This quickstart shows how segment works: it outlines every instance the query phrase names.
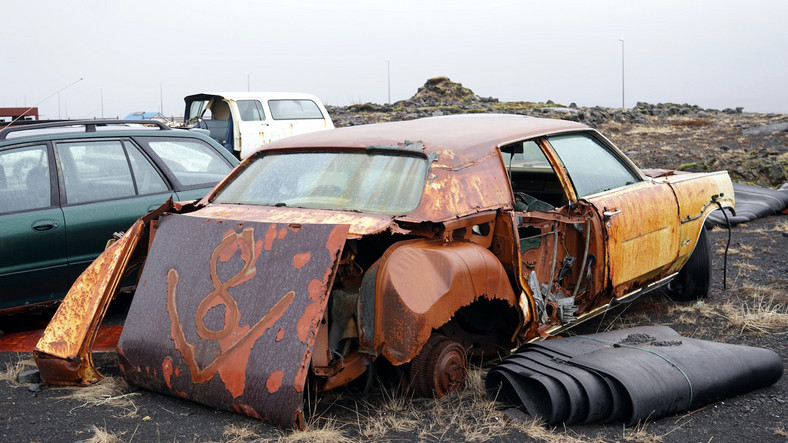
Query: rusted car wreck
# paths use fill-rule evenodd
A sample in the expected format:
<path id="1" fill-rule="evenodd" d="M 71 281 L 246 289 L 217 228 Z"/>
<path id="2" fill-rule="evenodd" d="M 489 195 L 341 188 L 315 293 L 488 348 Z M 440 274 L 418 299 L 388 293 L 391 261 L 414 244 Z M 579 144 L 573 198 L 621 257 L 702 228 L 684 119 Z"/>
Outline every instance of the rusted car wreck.
<path id="1" fill-rule="evenodd" d="M 732 184 L 726 172 L 673 175 L 660 170 L 648 177 L 596 130 L 574 122 L 513 116 L 444 117 L 346 128 L 294 137 L 267 145 L 244 161 L 206 197 L 190 205 L 169 204 L 139 220 L 80 277 L 48 327 L 34 354 L 44 379 L 49 384 L 88 384 L 100 378 L 91 361 L 90 346 L 106 307 L 126 275 L 140 267 L 137 288 L 118 347 L 121 370 L 132 384 L 290 426 L 301 423 L 304 390 L 326 391 L 371 374 L 376 364 L 383 361 L 400 370 L 414 395 L 439 395 L 463 387 L 467 356 L 503 356 L 520 343 L 547 337 L 601 312 L 618 302 L 664 285 L 679 298 L 704 297 L 708 291 L 711 275 L 709 246 L 702 223 L 713 209 L 733 206 Z"/>

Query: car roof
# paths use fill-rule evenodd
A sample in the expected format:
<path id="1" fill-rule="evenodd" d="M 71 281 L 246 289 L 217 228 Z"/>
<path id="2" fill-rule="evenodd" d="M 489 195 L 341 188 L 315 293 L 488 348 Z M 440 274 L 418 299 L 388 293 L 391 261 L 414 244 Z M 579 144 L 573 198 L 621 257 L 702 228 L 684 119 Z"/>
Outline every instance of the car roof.
<path id="1" fill-rule="evenodd" d="M 414 120 L 364 125 L 340 128 L 294 136 L 276 141 L 264 146 L 262 151 L 289 149 L 321 149 L 354 148 L 362 149 L 372 146 L 404 146 L 412 142 L 420 142 L 426 155 L 443 151 L 453 151 L 467 160 L 486 155 L 497 147 L 520 140 L 545 135 L 571 131 L 590 130 L 587 125 L 566 120 L 535 118 L 520 115 L 498 114 L 464 114 L 458 115 L 426 118 Z"/>
<path id="2" fill-rule="evenodd" d="M 201 132 L 170 128 L 155 121 L 94 120 L 78 121 L 72 121 L 44 122 L 37 124 L 28 124 L 21 126 L 10 126 L 6 129 L 0 130 L 0 146 L 4 146 L 24 142 L 45 141 L 55 139 L 61 140 L 66 139 L 104 138 L 123 136 L 177 137 L 196 138 L 216 146 L 214 141 Z M 148 127 L 143 125 L 155 125 L 158 127 Z"/>
<path id="3" fill-rule="evenodd" d="M 243 92 L 210 92 L 191 94 L 185 97 L 186 100 L 204 97 L 217 96 L 227 99 L 233 100 L 254 99 L 263 99 L 267 100 L 272 99 L 276 100 L 281 99 L 308 99 L 313 100 L 318 98 L 315 95 L 306 93 L 290 92 L 283 92 L 265 91 L 261 92 L 249 91 Z"/>

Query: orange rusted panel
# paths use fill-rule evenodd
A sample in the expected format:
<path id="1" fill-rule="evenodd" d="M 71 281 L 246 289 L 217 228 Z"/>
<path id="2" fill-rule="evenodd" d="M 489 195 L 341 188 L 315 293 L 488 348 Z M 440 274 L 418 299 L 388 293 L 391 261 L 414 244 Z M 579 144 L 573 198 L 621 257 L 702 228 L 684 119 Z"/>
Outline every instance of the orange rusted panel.
<path id="1" fill-rule="evenodd" d="M 439 152 L 438 160 L 432 165 L 419 207 L 401 219 L 408 221 L 441 221 L 455 219 L 457 214 L 466 215 L 481 211 L 511 206 L 512 192 L 500 154 L 494 150 L 480 158 L 473 160 L 473 167 L 465 167 L 452 170 L 452 164 L 456 163 L 455 154 L 449 150 Z"/>
<path id="2" fill-rule="evenodd" d="M 370 336 L 362 337 L 362 346 L 378 351 L 395 365 L 406 363 L 416 356 L 431 334 L 432 330 L 448 322 L 461 307 L 469 305 L 477 299 L 502 300 L 517 308 L 519 301 L 514 292 L 504 269 L 494 255 L 487 249 L 472 243 L 414 240 L 400 242 L 388 249 L 381 259 L 377 273 L 375 311 L 374 343 L 369 343 Z"/>
<path id="3" fill-rule="evenodd" d="M 684 173 L 668 177 L 665 181 L 674 191 L 678 201 L 680 212 L 679 216 L 681 221 L 679 258 L 671 267 L 670 272 L 677 272 L 684 264 L 694 249 L 702 226 L 706 218 L 712 211 L 720 207 L 734 207 L 734 191 L 728 174 L 724 171 L 710 173 Z"/>
<path id="4" fill-rule="evenodd" d="M 269 207 L 253 205 L 228 205 L 216 204 L 200 209 L 201 216 L 208 217 L 256 222 L 262 222 L 282 224 L 294 223 L 307 224 L 320 224 L 349 225 L 349 238 L 359 238 L 364 235 L 369 235 L 379 233 L 388 229 L 393 225 L 392 216 L 313 209 L 278 207 Z"/>
<path id="5" fill-rule="evenodd" d="M 145 224 L 144 220 L 138 220 L 126 233 L 123 237 L 102 253 L 80 276 L 75 282 L 44 332 L 35 349 L 34 356 L 43 381 L 50 385 L 86 385 L 97 381 L 102 377 L 93 365 L 91 353 L 94 339 L 107 308 L 124 274 L 127 265 L 142 235 Z"/>
<path id="6" fill-rule="evenodd" d="M 242 222 L 183 215 L 168 215 L 160 218 L 157 232 L 119 343 L 119 362 L 125 377 L 132 384 L 266 420 L 282 426 L 301 424 L 303 392 L 313 345 L 323 316 L 336 267 L 348 230 L 347 225 L 306 225 Z"/>
<path id="7" fill-rule="evenodd" d="M 679 248 L 679 232 L 678 205 L 672 189 L 667 184 L 645 181 L 638 185 L 634 185 L 596 197 L 589 198 L 596 208 L 606 228 L 608 275 L 614 293 L 618 296 L 629 292 L 633 288 L 658 279 L 660 272 L 676 260 Z"/>

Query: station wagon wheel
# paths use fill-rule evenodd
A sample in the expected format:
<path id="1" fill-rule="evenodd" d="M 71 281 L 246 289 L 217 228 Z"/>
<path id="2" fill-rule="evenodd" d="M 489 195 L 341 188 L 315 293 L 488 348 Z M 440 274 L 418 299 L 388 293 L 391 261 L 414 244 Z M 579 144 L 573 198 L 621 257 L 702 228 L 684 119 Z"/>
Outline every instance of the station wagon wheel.
<path id="1" fill-rule="evenodd" d="M 693 252 L 688 260 L 673 281 L 669 283 L 667 288 L 670 296 L 677 300 L 685 301 L 701 299 L 707 296 L 711 285 L 712 265 L 710 244 L 706 228 L 702 227 L 698 242 Z"/>
<path id="2" fill-rule="evenodd" d="M 448 392 L 464 389 L 467 367 L 467 360 L 464 348 L 458 343 L 440 334 L 433 334 L 425 345 L 421 352 L 412 360 L 410 370 L 410 392 L 417 397 L 442 397 Z"/>

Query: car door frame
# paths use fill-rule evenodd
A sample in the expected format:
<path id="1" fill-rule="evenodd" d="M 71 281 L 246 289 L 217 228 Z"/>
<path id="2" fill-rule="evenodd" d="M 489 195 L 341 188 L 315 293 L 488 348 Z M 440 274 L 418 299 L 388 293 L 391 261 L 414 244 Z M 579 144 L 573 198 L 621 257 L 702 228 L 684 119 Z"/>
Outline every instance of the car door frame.
<path id="1" fill-rule="evenodd" d="M 7 213 L 0 216 L 0 228 L 4 231 L 4 235 L 11 231 L 18 231 L 20 235 L 15 235 L 10 239 L 0 242 L 0 246 L 13 258 L 8 261 L 17 260 L 26 255 L 35 255 L 29 262 L 6 267 L 6 273 L 0 276 L 0 309 L 5 311 L 9 308 L 17 308 L 44 303 L 62 298 L 65 292 L 59 289 L 66 285 L 68 273 L 66 224 L 64 215 L 60 206 L 59 182 L 58 177 L 59 169 L 56 164 L 52 144 L 48 141 L 31 141 L 3 147 L 2 152 L 34 146 L 43 146 L 46 152 L 49 172 L 50 202 L 49 207 Z M 30 291 L 38 295 L 32 298 L 26 298 L 15 294 Z M 36 226 L 45 226 L 53 226 L 48 229 L 36 229 Z M 31 239 L 35 246 L 31 247 Z M 15 223 L 19 229 L 14 228 Z"/>
<path id="2" fill-rule="evenodd" d="M 633 174 L 640 181 L 590 195 L 579 197 L 572 181 L 571 174 L 553 146 L 549 142 L 551 136 L 572 134 L 566 133 L 549 135 L 543 139 L 551 159 L 559 168 L 573 194 L 569 199 L 575 204 L 584 201 L 594 206 L 605 229 L 605 278 L 609 293 L 616 298 L 622 298 L 666 277 L 664 273 L 678 257 L 680 225 L 678 203 L 674 192 L 669 185 L 649 180 L 633 162 L 629 159 L 611 142 L 595 130 L 575 131 L 590 137 L 609 154 Z"/>

